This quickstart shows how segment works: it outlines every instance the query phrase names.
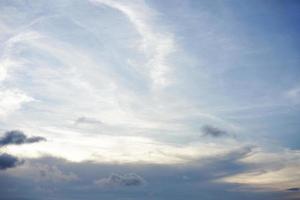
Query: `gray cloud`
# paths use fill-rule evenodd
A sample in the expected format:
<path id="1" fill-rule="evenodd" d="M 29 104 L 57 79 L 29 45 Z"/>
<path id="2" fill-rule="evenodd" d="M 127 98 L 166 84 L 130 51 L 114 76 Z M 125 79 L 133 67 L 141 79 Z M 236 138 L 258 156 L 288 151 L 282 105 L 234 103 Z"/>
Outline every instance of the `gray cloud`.
<path id="1" fill-rule="evenodd" d="M 106 187 L 125 186 L 139 186 L 144 184 L 145 182 L 145 180 L 141 177 L 139 175 L 132 173 L 128 173 L 130 174 L 123 174 L 125 175 L 117 174 L 111 174 L 109 177 L 100 179 L 94 182 L 97 185 L 102 187 Z"/>
<path id="2" fill-rule="evenodd" d="M 38 164 L 36 165 L 30 166 L 34 168 L 39 172 L 40 177 L 40 181 L 55 182 L 60 181 L 64 181 L 68 182 L 70 181 L 74 181 L 78 179 L 77 175 L 71 172 L 67 173 L 64 172 L 60 170 L 57 166 L 54 165 Z"/>
<path id="3" fill-rule="evenodd" d="M 224 136 L 228 136 L 230 134 L 227 131 L 217 128 L 213 126 L 207 125 L 206 125 L 202 127 L 202 130 L 205 136 L 220 137 Z"/>
<path id="4" fill-rule="evenodd" d="M 0 170 L 4 170 L 6 169 L 15 167 L 23 163 L 24 162 L 20 160 L 16 157 L 5 153 L 4 154 L 0 154 Z"/>
<path id="5" fill-rule="evenodd" d="M 300 190 L 300 188 L 295 187 L 293 188 L 288 188 L 287 191 L 295 192 L 299 192 Z"/>
<path id="6" fill-rule="evenodd" d="M 76 124 L 74 125 L 87 124 L 99 125 L 103 125 L 103 123 L 101 121 L 94 118 L 86 117 L 80 117 L 76 119 L 74 123 Z"/>
<path id="7" fill-rule="evenodd" d="M 262 191 L 258 192 L 239 184 L 231 184 L 214 181 L 221 178 L 253 170 L 248 164 L 239 162 L 240 159 L 248 156 L 251 152 L 251 148 L 245 147 L 218 157 L 212 157 L 206 160 L 197 160 L 182 164 L 165 165 L 141 163 L 101 163 L 88 161 L 82 162 L 71 162 L 60 158 L 48 157 L 44 157 L 36 159 L 28 159 L 22 169 L 16 168 L 14 174 L 4 173 L 0 173 L 0 190 L 1 198 L 16 199 L 21 196 L 27 199 L 43 199 L 46 195 L 48 199 L 78 199 L 93 200 L 98 199 L 113 200 L 117 199 L 122 200 L 137 200 L 141 199 L 146 200 L 184 199 L 195 200 L 219 200 L 221 195 L 223 199 L 239 200 L 240 199 L 246 200 L 285 199 L 289 195 L 295 195 L 299 193 L 295 192 L 288 192 L 284 191 L 274 192 Z M 118 172 L 118 174 L 107 175 L 112 172 Z M 7 190 L 7 187 L 16 188 L 13 190 Z M 100 179 L 95 178 L 95 174 L 99 177 L 104 177 Z M 129 172 L 134 172 L 134 174 L 128 173 Z M 51 169 L 53 165 L 55 169 Z M 23 173 L 25 168 L 26 173 Z M 74 174 L 77 178 L 74 179 Z"/>
<path id="8" fill-rule="evenodd" d="M 0 147 L 3 146 L 14 144 L 16 145 L 40 142 L 41 141 L 46 141 L 46 139 L 42 137 L 37 136 L 33 137 L 28 137 L 21 131 L 17 130 L 13 130 L 11 131 L 7 131 L 3 137 L 1 138 L 0 139 Z"/>
<path id="9" fill-rule="evenodd" d="M 5 132 L 4 136 L 0 138 L 0 148 L 5 146 L 13 144 L 17 145 L 24 144 L 34 143 L 47 140 L 45 138 L 37 136 L 33 137 L 28 137 L 21 131 L 15 130 L 11 130 L 13 131 L 9 131 Z M 4 154 L 0 154 L 0 170 L 4 170 L 6 169 L 15 167 L 22 164 L 24 162 L 23 160 L 19 160 L 17 157 L 10 155 L 6 153 L 2 153 Z"/>

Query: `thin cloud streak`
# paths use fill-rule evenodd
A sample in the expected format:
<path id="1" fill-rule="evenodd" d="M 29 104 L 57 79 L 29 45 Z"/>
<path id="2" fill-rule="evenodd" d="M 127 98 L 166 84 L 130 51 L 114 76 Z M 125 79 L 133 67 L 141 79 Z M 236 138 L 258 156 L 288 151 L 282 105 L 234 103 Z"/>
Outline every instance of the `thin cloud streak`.
<path id="1" fill-rule="evenodd" d="M 118 10 L 122 12 L 130 21 L 135 27 L 138 32 L 142 38 L 140 49 L 145 55 L 147 60 L 146 66 L 145 66 L 147 70 L 150 70 L 150 76 L 153 82 L 154 89 L 167 86 L 171 81 L 167 78 L 168 74 L 171 70 L 168 63 L 168 57 L 171 53 L 175 51 L 176 47 L 175 42 L 171 33 L 164 33 L 158 31 L 152 26 L 153 22 L 152 18 L 157 14 L 142 1 L 137 1 L 131 4 L 127 2 L 126 4 L 122 1 L 98 0 L 93 0 L 90 2 L 96 2 L 110 7 Z"/>

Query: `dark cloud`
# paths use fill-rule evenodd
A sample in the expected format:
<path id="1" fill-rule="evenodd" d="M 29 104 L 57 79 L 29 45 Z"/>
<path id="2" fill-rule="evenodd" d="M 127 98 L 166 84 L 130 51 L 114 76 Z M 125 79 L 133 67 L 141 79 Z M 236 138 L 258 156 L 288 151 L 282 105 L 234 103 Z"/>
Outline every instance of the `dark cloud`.
<path id="1" fill-rule="evenodd" d="M 244 147 L 218 157 L 212 157 L 206 160 L 197 160 L 182 164 L 174 164 L 166 165 L 143 163 L 101 163 L 89 161 L 83 162 L 71 162 L 63 159 L 48 157 L 27 160 L 23 168 L 18 173 L 18 168 L 15 169 L 16 173 L 10 176 L 0 172 L 0 194 L 3 199 L 13 199 L 21 196 L 25 199 L 55 199 L 59 200 L 64 199 L 71 199 L 75 200 L 79 199 L 92 200 L 100 199 L 111 200 L 154 200 L 164 200 L 168 199 L 177 200 L 187 199 L 192 200 L 215 200 L 224 199 L 237 200 L 241 199 L 246 200 L 272 200 L 287 199 L 286 195 L 294 195 L 299 193 L 282 191 L 276 192 L 257 192 L 257 190 L 238 184 L 223 183 L 218 181 L 220 178 L 230 176 L 244 172 L 251 171 L 252 167 L 244 163 L 238 161 L 248 156 L 252 151 L 250 147 Z M 61 178 L 63 174 L 69 176 L 75 174 L 77 178 L 70 181 L 65 181 L 65 178 Z M 48 166 L 54 166 L 59 170 L 54 170 L 54 174 Z M 37 182 L 35 177 L 40 176 Z M 22 173 L 25 168 L 27 173 Z M 7 188 L 13 188 L 8 191 Z M 50 170 L 51 175 L 48 175 Z"/>
<path id="2" fill-rule="evenodd" d="M 208 125 L 206 125 L 202 127 L 202 130 L 205 136 L 220 137 L 224 136 L 228 136 L 229 135 L 227 131 Z"/>
<path id="3" fill-rule="evenodd" d="M 145 182 L 145 180 L 143 178 L 136 174 L 132 173 L 122 175 L 120 174 L 114 174 L 116 173 L 112 174 L 107 178 L 103 178 L 96 181 L 94 183 L 99 186 L 104 187 L 102 186 L 106 187 L 125 186 L 139 186 L 144 184 Z"/>
<path id="4" fill-rule="evenodd" d="M 22 131 L 14 130 L 10 131 L 5 132 L 4 136 L 0 138 L 0 147 L 4 147 L 5 146 L 14 144 L 17 145 L 25 144 L 34 143 L 47 140 L 45 138 L 37 136 L 35 137 L 29 137 L 25 135 Z M 22 164 L 24 162 L 16 157 L 6 153 L 0 154 L 0 170 L 4 170 L 8 168 L 12 168 Z"/>
<path id="5" fill-rule="evenodd" d="M 295 187 L 293 188 L 288 188 L 287 191 L 297 192 L 300 191 L 300 188 Z"/>
<path id="6" fill-rule="evenodd" d="M 5 154 L 0 154 L 0 170 L 4 170 L 6 169 L 15 167 L 23 163 L 23 161 L 20 161 L 17 157 L 4 153 Z"/>
<path id="7" fill-rule="evenodd" d="M 34 143 L 42 141 L 46 141 L 46 139 L 45 138 L 36 136 L 37 137 L 28 137 L 21 131 L 17 130 L 13 130 L 11 131 L 7 131 L 1 139 L 0 137 L 0 147 L 3 146 L 14 144 L 17 145 L 29 143 Z"/>

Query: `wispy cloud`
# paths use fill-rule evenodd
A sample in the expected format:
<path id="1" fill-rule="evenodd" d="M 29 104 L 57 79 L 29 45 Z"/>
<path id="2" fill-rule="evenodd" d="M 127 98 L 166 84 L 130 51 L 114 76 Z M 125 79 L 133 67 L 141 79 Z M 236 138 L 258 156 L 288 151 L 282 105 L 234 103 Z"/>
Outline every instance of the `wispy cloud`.
<path id="1" fill-rule="evenodd" d="M 235 191 L 236 199 L 240 199 L 236 186 L 254 186 L 258 188 L 271 188 L 280 191 L 299 187 L 299 156 L 297 151 L 285 149 L 276 152 L 272 149 L 284 144 L 280 140 L 274 141 L 278 137 L 290 138 L 296 144 L 294 135 L 297 131 L 299 88 L 290 86 L 291 82 L 297 82 L 298 68 L 292 68 L 286 60 L 296 62 L 290 51 L 280 58 L 285 48 L 280 42 L 280 52 L 274 44 L 279 40 L 273 33 L 259 34 L 261 27 L 253 27 L 251 17 L 242 25 L 248 16 L 263 16 L 254 9 L 247 9 L 250 3 L 246 3 L 247 10 L 232 12 L 236 7 L 229 2 L 209 3 L 187 1 L 169 2 L 136 0 L 132 1 L 94 0 L 88 1 L 55 0 L 51 1 L 0 1 L 0 128 L 14 127 L 34 135 L 42 133 L 43 137 L 31 137 L 19 131 L 9 131 L 0 140 L 1 151 L 6 151 L 0 157 L 0 163 L 2 170 L 0 176 L 5 175 L 25 177 L 30 186 L 43 183 L 42 187 L 60 191 L 87 191 L 98 196 L 102 186 L 113 186 L 119 191 L 130 194 L 121 198 L 134 199 L 129 190 L 143 191 L 146 187 L 135 187 L 150 182 L 149 187 L 162 196 L 149 192 L 149 196 L 143 195 L 143 199 L 173 199 L 172 190 L 189 199 L 210 197 L 218 191 L 223 195 L 229 191 Z M 58 156 L 68 160 L 56 162 L 52 160 L 43 165 L 43 155 Z M 278 62 L 289 75 L 280 74 L 280 79 L 285 80 L 285 85 L 273 84 L 279 79 L 271 74 L 283 71 Z M 35 157 L 38 164 L 17 166 L 25 159 L 30 163 Z M 277 10 L 258 4 L 259 11 Z M 242 15 L 238 24 L 232 14 Z M 267 23 L 272 28 L 274 17 Z M 6 179 L 0 178 L 1 185 L 6 183 Z M 47 137 L 48 143 L 38 143 Z M 281 88 L 292 88 L 283 93 Z M 288 98 L 277 98 L 279 93 Z M 231 137 L 236 133 L 242 137 L 237 138 Z M 247 32 L 249 27 L 257 34 Z M 268 38 L 274 38 L 273 42 L 268 43 Z M 261 147 L 259 152 L 252 146 Z M 244 11 L 251 12 L 244 15 Z"/>
<path id="2" fill-rule="evenodd" d="M 16 33 L 3 42 L 2 51 L 0 55 L 0 89 L 1 87 L 0 94 L 0 118 L 4 118 L 15 111 L 21 108 L 22 104 L 30 102 L 35 100 L 23 91 L 17 88 L 6 87 L 3 85 L 5 80 L 10 78 L 10 73 L 14 71 L 18 67 L 22 66 L 25 62 L 23 60 L 16 57 L 16 52 L 18 49 L 16 46 L 24 42 L 40 37 L 39 33 L 32 31 L 26 31 L 26 28 L 25 31 L 21 31 L 18 33 Z M 25 27 L 30 27 L 31 23 Z"/>
<path id="3" fill-rule="evenodd" d="M 171 83 L 171 80 L 168 79 L 168 74 L 171 69 L 168 62 L 168 57 L 171 53 L 175 51 L 177 47 L 176 47 L 174 39 L 171 33 L 160 30 L 155 26 L 153 18 L 156 16 L 156 12 L 147 6 L 144 1 L 137 1 L 131 2 L 104 0 L 93 0 L 90 2 L 96 2 L 110 7 L 116 9 L 124 14 L 134 26 L 141 37 L 141 40 L 139 48 L 146 58 L 146 63 L 144 64 L 140 63 L 137 65 L 144 66 L 145 70 L 149 70 L 150 74 L 150 78 L 152 79 L 154 88 L 158 88 L 163 87 Z"/>

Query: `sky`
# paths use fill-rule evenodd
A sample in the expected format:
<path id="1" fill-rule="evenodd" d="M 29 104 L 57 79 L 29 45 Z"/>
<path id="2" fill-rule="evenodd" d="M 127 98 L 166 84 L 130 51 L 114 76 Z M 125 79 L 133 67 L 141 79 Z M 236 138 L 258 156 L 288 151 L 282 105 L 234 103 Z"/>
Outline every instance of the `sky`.
<path id="1" fill-rule="evenodd" d="M 244 0 L 88 0 L 0 0 L 0 200 L 100 200 L 191 200 L 246 199 L 295 200 L 300 198 L 300 37 L 300 2 L 296 0 Z"/>

